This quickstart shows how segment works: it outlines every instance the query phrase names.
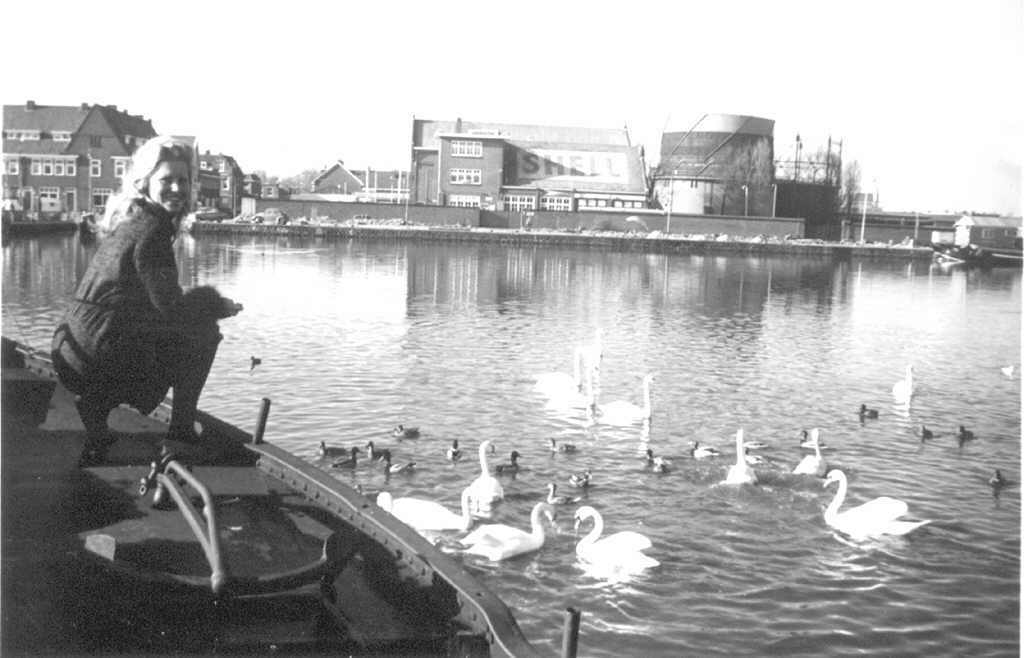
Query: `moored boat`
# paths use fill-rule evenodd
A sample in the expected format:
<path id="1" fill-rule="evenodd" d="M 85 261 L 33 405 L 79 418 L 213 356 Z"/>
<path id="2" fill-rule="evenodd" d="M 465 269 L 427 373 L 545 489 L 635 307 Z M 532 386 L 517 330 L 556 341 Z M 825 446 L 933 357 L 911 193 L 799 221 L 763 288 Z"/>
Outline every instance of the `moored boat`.
<path id="1" fill-rule="evenodd" d="M 323 652 L 364 655 L 537 655 L 505 604 L 457 563 L 356 490 L 262 438 L 270 403 L 264 400 L 252 434 L 200 411 L 204 439 L 217 447 L 218 459 L 194 463 L 159 450 L 169 412 L 163 407 L 148 417 L 122 407 L 111 413 L 111 427 L 117 440 L 105 465 L 79 469 L 76 460 L 85 437 L 70 394 L 57 382 L 49 359 L 5 338 L 3 342 L 3 475 L 4 653 L 162 652 L 227 653 Z"/>

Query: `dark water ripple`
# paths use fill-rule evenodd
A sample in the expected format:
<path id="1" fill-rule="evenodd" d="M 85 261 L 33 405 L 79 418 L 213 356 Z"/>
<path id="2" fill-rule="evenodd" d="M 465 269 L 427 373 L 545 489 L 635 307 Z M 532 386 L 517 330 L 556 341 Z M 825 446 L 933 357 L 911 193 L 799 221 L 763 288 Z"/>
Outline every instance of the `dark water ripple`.
<path id="1" fill-rule="evenodd" d="M 183 283 L 212 283 L 245 304 L 245 312 L 223 324 L 225 338 L 201 405 L 244 427 L 254 426 L 261 397 L 273 399 L 267 437 L 352 485 L 433 499 L 457 510 L 460 490 L 479 472 L 475 446 L 491 438 L 502 460 L 512 448 L 522 453 L 520 474 L 503 480 L 508 496 L 494 520 L 522 527 L 551 480 L 567 494 L 569 474 L 590 466 L 596 485 L 580 496 L 603 513 L 607 533 L 629 529 L 649 535 L 659 567 L 620 582 L 597 577 L 576 560 L 571 506 L 561 509 L 543 550 L 499 564 L 456 556 L 510 605 L 525 632 L 544 652 L 558 653 L 565 607 L 582 609 L 581 656 L 887 655 L 1010 656 L 1019 654 L 1021 379 L 1005 379 L 998 368 L 1020 361 L 1020 271 L 945 271 L 922 265 L 552 251 L 485 247 L 209 238 L 182 241 Z M 43 346 L 89 255 L 71 239 L 39 238 L 4 246 L 3 331 Z M 588 426 L 580 409 L 549 409 L 530 389 L 538 372 L 570 371 L 573 347 L 591 341 L 598 326 L 605 332 L 600 399 L 639 401 L 641 376 L 656 372 L 651 428 Z M 911 517 L 932 522 L 908 537 L 853 542 L 831 531 L 821 517 L 837 489 L 791 471 L 807 451 L 798 447 L 799 430 L 821 427 L 827 462 L 850 478 L 846 508 L 883 495 L 907 501 Z M 368 463 L 352 472 L 333 471 L 315 452 L 320 440 L 336 446 L 375 444 L 419 465 L 413 475 L 388 477 Z M 748 439 L 766 443 L 757 487 L 719 486 L 734 456 L 734 433 L 742 427 Z M 890 390 L 909 362 L 915 365 L 920 391 L 909 410 L 892 405 Z M 668 474 L 647 473 L 640 458 L 647 447 L 674 461 Z M 688 451 L 693 439 L 722 450 L 718 459 L 693 460 Z M 986 483 L 995 467 L 1016 483 L 996 496 Z M 421 438 L 401 441 L 389 433 L 395 424 L 421 425 Z M 546 446 L 549 437 L 578 444 L 578 453 L 552 455 Z M 453 466 L 443 456 L 452 439 L 458 439 L 468 458 Z M 879 418 L 862 422 L 855 413 L 862 402 L 879 410 Z M 959 446 L 954 431 L 963 423 L 978 439 Z M 923 422 L 936 436 L 923 443 L 915 432 Z M 250 373 L 250 355 L 263 361 Z"/>

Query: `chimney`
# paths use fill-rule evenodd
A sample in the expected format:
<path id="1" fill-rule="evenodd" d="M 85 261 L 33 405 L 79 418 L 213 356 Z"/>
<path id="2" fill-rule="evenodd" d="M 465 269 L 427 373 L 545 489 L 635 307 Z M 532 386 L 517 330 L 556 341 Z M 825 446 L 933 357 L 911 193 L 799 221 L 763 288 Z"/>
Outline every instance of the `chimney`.
<path id="1" fill-rule="evenodd" d="M 27 111 L 31 111 L 35 109 L 36 109 L 36 105 L 35 101 L 31 100 L 26 101 L 25 110 Z"/>
<path id="2" fill-rule="evenodd" d="M 89 109 L 89 104 L 83 101 L 80 105 L 81 110 L 86 111 Z"/>
<path id="3" fill-rule="evenodd" d="M 456 133 L 461 133 L 462 131 L 462 121 L 461 117 L 456 119 L 455 130 Z"/>

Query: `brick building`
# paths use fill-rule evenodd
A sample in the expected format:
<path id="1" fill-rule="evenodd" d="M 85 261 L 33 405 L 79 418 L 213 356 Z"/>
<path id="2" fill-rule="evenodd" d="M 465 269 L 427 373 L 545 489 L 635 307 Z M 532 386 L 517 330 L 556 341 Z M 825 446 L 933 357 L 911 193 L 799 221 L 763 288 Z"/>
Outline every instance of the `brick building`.
<path id="1" fill-rule="evenodd" d="M 24 105 L 3 105 L 3 200 L 13 202 L 30 217 L 52 217 L 87 212 L 102 213 L 109 197 L 120 189 L 121 179 L 135 150 L 157 133 L 149 119 L 125 112 L 112 105 L 44 106 L 28 100 Z"/>

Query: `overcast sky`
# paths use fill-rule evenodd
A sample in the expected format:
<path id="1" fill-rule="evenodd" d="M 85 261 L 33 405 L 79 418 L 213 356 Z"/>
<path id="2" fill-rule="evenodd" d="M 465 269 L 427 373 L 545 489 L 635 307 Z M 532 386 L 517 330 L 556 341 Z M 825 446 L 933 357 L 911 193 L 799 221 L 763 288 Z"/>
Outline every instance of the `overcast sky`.
<path id="1" fill-rule="evenodd" d="M 204 148 L 233 155 L 244 170 L 287 176 L 341 159 L 352 168 L 408 168 L 411 117 L 629 128 L 633 140 L 646 146 L 648 163 L 656 165 L 662 130 L 685 130 L 705 112 L 756 115 L 774 120 L 777 157 L 791 147 L 796 133 L 811 147 L 831 137 L 843 140 L 844 159 L 859 161 L 869 188 L 876 182 L 882 205 L 891 210 L 970 210 L 1021 214 L 1024 141 L 1024 0 L 930 1 L 669 1 L 561 2 L 557 0 L 334 2 L 235 3 L 191 0 L 161 3 L 45 0 L 4 4 L 4 61 L 0 89 L 4 104 L 76 105 L 82 102 L 111 104 L 151 119 L 158 132 L 196 135 Z"/>

